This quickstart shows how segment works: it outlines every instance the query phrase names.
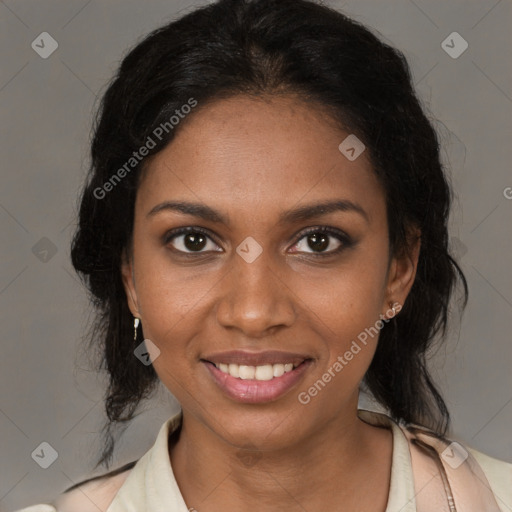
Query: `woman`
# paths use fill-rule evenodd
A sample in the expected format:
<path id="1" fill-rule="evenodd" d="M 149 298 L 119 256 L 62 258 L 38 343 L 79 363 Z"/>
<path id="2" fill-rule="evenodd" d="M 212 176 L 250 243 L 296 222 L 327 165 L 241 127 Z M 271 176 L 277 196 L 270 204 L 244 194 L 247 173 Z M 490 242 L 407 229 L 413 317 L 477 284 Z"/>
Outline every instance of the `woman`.
<path id="1" fill-rule="evenodd" d="M 82 195 L 79 224 L 72 246 L 72 263 L 84 280 L 100 312 L 93 342 L 101 340 L 110 383 L 106 400 L 108 423 L 105 449 L 98 464 L 109 466 L 114 446 L 111 428 L 132 418 L 137 406 L 161 381 L 181 404 L 181 412 L 163 424 L 153 447 L 138 461 L 67 489 L 52 505 L 38 505 L 25 511 L 209 511 L 282 510 L 383 512 L 468 511 L 512 511 L 512 466 L 448 439 L 449 413 L 426 368 L 425 353 L 438 336 L 444 336 L 450 300 L 459 280 L 467 299 L 466 280 L 447 250 L 450 190 L 440 162 L 438 140 L 415 95 L 407 63 L 400 52 L 382 43 L 363 26 L 324 6 L 304 0 L 220 0 L 155 31 L 128 54 L 104 97 L 93 140 L 91 173 Z M 364 395 L 376 403 L 361 406 Z"/>

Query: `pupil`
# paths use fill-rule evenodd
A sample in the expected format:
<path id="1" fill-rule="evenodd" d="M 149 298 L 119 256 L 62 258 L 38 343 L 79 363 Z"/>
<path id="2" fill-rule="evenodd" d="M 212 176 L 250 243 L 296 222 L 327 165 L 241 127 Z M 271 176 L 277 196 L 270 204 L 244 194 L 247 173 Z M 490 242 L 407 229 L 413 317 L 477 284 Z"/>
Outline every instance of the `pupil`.
<path id="1" fill-rule="evenodd" d="M 194 251 L 195 250 L 200 250 L 204 247 L 206 239 L 204 235 L 197 233 L 191 233 L 186 235 L 184 243 L 187 249 Z"/>
<path id="2" fill-rule="evenodd" d="M 313 243 L 309 243 L 310 249 L 322 251 L 326 249 L 328 247 L 329 243 L 328 236 L 322 233 L 318 233 L 316 234 L 312 234 L 309 236 L 309 240 Z"/>
<path id="3" fill-rule="evenodd" d="M 204 235 L 197 233 L 193 233 L 185 235 L 185 246 L 190 250 L 194 251 L 203 249 L 206 239 Z M 328 236 L 322 233 L 318 233 L 309 235 L 309 245 L 311 249 L 316 250 L 320 252 L 324 250 L 328 247 L 329 243 Z"/>

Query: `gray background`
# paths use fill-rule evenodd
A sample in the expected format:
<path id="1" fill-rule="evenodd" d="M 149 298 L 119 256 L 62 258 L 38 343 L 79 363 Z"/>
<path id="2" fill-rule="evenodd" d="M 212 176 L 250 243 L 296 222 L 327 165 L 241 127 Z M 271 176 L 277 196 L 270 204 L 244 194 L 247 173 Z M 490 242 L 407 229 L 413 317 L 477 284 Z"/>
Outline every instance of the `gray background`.
<path id="1" fill-rule="evenodd" d="M 106 379 L 88 368 L 87 356 L 78 350 L 91 310 L 69 261 L 69 243 L 73 230 L 76 197 L 87 166 L 90 123 L 100 95 L 126 50 L 147 33 L 178 13 L 192 9 L 193 1 L 142 0 L 5 0 L 0 2 L 0 108 L 2 112 L 0 222 L 2 232 L 0 286 L 2 355 L 0 373 L 2 395 L 0 411 L 1 447 L 0 509 L 4 511 L 51 499 L 65 488 L 89 476 L 100 447 L 98 432 L 103 420 L 102 387 Z M 444 161 L 450 166 L 457 197 L 452 219 L 452 242 L 469 281 L 471 297 L 464 319 L 450 331 L 450 342 L 434 355 L 435 373 L 453 416 L 453 435 L 485 453 L 512 462 L 512 379 L 510 370 L 512 352 L 509 321 L 512 316 L 512 274 L 510 270 L 512 203 L 503 192 L 512 185 L 510 163 L 512 159 L 511 0 L 445 1 L 399 0 L 328 2 L 378 31 L 382 38 L 404 51 L 411 65 L 417 89 L 442 136 Z M 162 385 L 156 398 L 126 431 L 118 447 L 115 467 L 140 457 L 152 444 L 160 426 L 176 409 L 176 404 Z M 47 469 L 40 468 L 30 455 L 43 440 L 49 443 L 58 451 L 58 459 Z M 453 30 L 460 33 L 470 46 L 457 60 L 449 56 L 440 45 Z M 33 40 L 46 30 L 60 45 L 50 57 L 44 60 L 30 47 Z"/>

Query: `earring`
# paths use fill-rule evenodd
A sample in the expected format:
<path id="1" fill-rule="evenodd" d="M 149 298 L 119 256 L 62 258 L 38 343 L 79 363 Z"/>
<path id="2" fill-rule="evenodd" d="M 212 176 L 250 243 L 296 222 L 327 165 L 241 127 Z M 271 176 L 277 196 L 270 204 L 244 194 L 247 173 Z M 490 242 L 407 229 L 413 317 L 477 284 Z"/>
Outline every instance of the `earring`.
<path id="1" fill-rule="evenodd" d="M 397 307 L 394 305 L 396 304 L 400 305 L 399 304 L 395 302 L 396 303 L 392 303 L 390 302 L 389 304 L 390 308 L 393 313 L 392 317 L 390 318 L 394 318 L 400 310 L 397 311 Z"/>
<path id="2" fill-rule="evenodd" d="M 134 317 L 134 340 L 138 339 L 137 338 L 137 329 L 140 323 L 140 319 L 136 317 Z"/>

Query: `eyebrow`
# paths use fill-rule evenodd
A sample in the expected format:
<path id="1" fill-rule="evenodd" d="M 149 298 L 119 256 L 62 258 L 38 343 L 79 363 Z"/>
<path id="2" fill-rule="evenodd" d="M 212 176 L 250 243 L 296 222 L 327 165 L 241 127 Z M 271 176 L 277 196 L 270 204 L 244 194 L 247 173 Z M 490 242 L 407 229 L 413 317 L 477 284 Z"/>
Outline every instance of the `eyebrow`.
<path id="1" fill-rule="evenodd" d="M 289 211 L 283 212 L 279 217 L 278 224 L 293 223 L 310 219 L 316 217 L 339 211 L 346 212 L 354 212 L 359 214 L 369 223 L 369 217 L 366 211 L 359 205 L 349 200 L 341 199 L 305 205 Z M 165 201 L 155 206 L 148 212 L 147 217 L 151 217 L 163 211 L 173 211 L 201 218 L 205 220 L 230 226 L 230 222 L 229 218 L 218 211 L 204 204 L 184 201 Z"/>

